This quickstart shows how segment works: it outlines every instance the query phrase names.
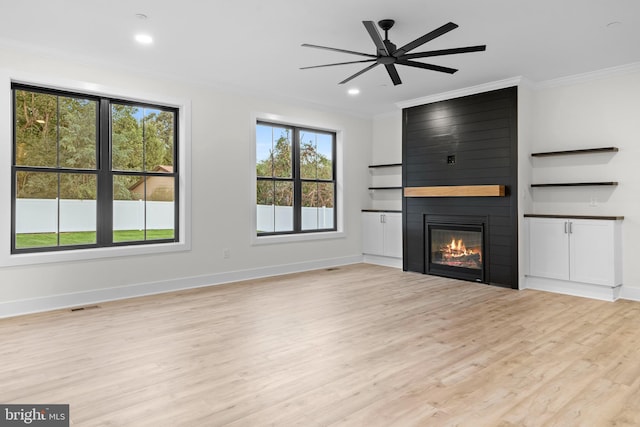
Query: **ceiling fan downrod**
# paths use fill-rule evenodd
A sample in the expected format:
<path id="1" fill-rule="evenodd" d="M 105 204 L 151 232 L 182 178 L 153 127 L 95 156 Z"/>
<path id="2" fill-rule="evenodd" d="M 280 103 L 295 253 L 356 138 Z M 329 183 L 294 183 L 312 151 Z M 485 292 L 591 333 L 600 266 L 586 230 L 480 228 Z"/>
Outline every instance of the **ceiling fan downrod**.
<path id="1" fill-rule="evenodd" d="M 385 41 L 388 41 L 388 30 L 392 28 L 396 22 L 392 19 L 384 19 L 377 22 L 379 26 L 384 32 L 385 37 Z"/>

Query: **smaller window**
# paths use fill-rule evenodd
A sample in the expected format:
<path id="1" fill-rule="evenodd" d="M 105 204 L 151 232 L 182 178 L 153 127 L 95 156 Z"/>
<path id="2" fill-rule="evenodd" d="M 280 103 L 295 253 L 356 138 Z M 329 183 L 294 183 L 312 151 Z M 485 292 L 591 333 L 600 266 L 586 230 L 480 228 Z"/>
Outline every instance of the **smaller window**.
<path id="1" fill-rule="evenodd" d="M 336 230 L 336 133 L 258 121 L 256 129 L 256 201 L 257 235 L 290 234 Z"/>

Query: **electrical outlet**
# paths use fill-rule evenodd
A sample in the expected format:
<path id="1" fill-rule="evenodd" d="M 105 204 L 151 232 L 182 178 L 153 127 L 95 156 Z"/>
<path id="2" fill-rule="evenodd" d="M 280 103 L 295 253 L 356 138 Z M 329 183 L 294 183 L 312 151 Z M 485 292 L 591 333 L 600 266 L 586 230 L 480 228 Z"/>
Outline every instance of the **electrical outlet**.
<path id="1" fill-rule="evenodd" d="M 228 248 L 224 248 L 223 251 L 223 258 L 226 259 L 230 258 L 230 249 Z"/>

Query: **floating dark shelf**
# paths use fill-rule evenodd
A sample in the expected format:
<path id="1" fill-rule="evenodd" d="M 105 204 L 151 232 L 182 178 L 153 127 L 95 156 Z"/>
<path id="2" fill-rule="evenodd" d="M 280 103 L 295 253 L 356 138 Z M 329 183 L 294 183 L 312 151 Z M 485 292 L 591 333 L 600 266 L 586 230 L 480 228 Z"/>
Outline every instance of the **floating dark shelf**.
<path id="1" fill-rule="evenodd" d="M 617 147 L 604 147 L 600 148 L 582 149 L 576 150 L 572 150 L 549 152 L 540 152 L 531 154 L 532 157 L 538 157 L 557 156 L 566 155 L 583 154 L 596 153 L 617 152 L 619 151 Z"/>
<path id="2" fill-rule="evenodd" d="M 372 168 L 377 168 L 396 167 L 401 167 L 402 165 L 402 163 L 395 163 L 391 164 L 384 164 L 370 165 L 367 167 Z"/>
<path id="3" fill-rule="evenodd" d="M 376 209 L 363 209 L 360 211 L 364 212 L 383 213 L 402 213 L 402 210 L 394 210 Z"/>
<path id="4" fill-rule="evenodd" d="M 531 184 L 531 187 L 561 187 L 584 186 L 617 186 L 619 182 L 584 182 L 582 183 L 558 183 L 536 184 Z"/>
<path id="5" fill-rule="evenodd" d="M 395 187 L 370 187 L 367 189 L 372 190 L 400 190 L 404 187 L 399 186 Z"/>

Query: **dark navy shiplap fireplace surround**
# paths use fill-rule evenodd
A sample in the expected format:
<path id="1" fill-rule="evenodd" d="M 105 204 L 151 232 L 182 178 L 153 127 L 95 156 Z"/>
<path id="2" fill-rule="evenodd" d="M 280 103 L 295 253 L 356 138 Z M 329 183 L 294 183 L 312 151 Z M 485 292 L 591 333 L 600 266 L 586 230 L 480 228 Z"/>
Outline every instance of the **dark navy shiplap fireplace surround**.
<path id="1" fill-rule="evenodd" d="M 506 189 L 504 197 L 403 197 L 403 231 L 404 251 L 403 270 L 440 275 L 518 289 L 517 194 L 517 87 L 512 87 L 403 109 L 403 187 L 490 185 L 504 185 Z M 473 235 L 463 232 L 460 238 L 452 237 L 454 250 L 460 258 L 453 262 L 440 252 L 451 252 L 450 244 L 438 243 L 439 249 L 432 246 L 433 225 L 444 225 L 445 230 L 454 225 L 464 230 L 479 230 L 482 242 L 469 244 L 474 248 L 461 253 L 457 246 L 463 238 L 474 240 Z M 442 231 L 438 235 L 445 236 L 447 231 Z"/>

